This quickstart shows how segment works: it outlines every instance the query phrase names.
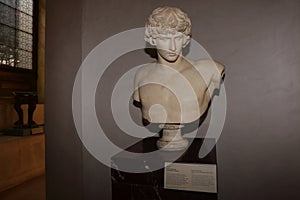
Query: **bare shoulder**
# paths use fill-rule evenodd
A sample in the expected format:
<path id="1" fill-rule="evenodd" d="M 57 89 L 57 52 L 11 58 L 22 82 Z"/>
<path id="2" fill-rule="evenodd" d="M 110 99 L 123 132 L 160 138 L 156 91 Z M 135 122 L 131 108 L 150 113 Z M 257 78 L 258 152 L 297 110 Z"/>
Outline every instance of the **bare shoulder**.
<path id="1" fill-rule="evenodd" d="M 218 69 L 219 69 L 220 72 L 224 72 L 225 68 L 225 66 L 221 63 L 215 60 L 214 59 L 215 64 L 216 64 Z"/>
<path id="2" fill-rule="evenodd" d="M 200 67 L 206 69 L 214 69 L 216 66 L 218 70 L 222 75 L 224 73 L 225 67 L 223 64 L 215 60 L 205 59 L 202 59 L 195 61 L 195 65 L 198 67 Z"/>
<path id="3" fill-rule="evenodd" d="M 153 69 L 154 65 L 153 63 L 148 63 L 150 64 L 146 64 L 140 67 L 137 71 L 135 75 L 137 77 L 141 77 L 146 75 L 150 73 L 149 72 Z"/>

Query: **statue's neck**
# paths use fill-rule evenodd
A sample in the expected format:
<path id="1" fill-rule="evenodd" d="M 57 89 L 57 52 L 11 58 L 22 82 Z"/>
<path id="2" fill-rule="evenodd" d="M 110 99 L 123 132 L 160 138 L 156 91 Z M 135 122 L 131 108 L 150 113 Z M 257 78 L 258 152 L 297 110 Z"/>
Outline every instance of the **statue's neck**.
<path id="1" fill-rule="evenodd" d="M 168 66 L 176 70 L 180 71 L 187 65 L 187 61 L 181 56 L 179 56 L 177 60 L 173 62 L 170 62 L 166 60 L 158 54 L 158 56 L 157 63 L 159 64 Z"/>
<path id="2" fill-rule="evenodd" d="M 176 61 L 172 62 L 170 62 L 166 60 L 158 54 L 157 63 L 162 65 L 166 65 L 175 69 L 180 68 L 180 66 L 182 66 L 185 62 L 185 61 L 182 56 L 179 56 Z"/>

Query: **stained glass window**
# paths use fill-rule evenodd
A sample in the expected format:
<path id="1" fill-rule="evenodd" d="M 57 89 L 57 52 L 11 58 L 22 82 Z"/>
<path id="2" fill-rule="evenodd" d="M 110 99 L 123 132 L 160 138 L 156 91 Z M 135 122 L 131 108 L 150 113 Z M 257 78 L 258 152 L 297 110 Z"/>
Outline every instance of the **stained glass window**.
<path id="1" fill-rule="evenodd" d="M 33 69 L 33 64 L 32 60 L 33 56 L 33 0 L 0 0 L 0 66 L 29 69 Z"/>

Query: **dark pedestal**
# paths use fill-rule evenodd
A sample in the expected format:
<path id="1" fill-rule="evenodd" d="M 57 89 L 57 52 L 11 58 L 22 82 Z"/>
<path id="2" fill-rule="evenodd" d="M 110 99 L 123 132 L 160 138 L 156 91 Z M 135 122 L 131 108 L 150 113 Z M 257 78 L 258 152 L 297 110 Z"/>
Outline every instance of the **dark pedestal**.
<path id="1" fill-rule="evenodd" d="M 117 166 L 124 164 L 124 162 L 133 164 L 141 168 L 145 168 L 149 169 L 149 172 L 143 173 L 130 173 L 112 168 L 111 172 L 112 182 L 112 200 L 182 200 L 217 200 L 218 198 L 217 193 L 211 193 L 188 191 L 168 189 L 164 189 L 164 168 L 157 170 L 151 170 L 151 163 L 143 157 L 143 155 L 131 157 L 130 158 L 123 152 L 122 152 L 112 157 L 112 165 Z M 163 166 L 165 162 L 169 162 L 175 156 L 182 153 L 182 155 L 175 162 L 177 163 L 210 164 L 217 164 L 216 151 L 215 146 L 207 156 L 201 159 L 198 156 L 199 151 L 204 139 L 198 138 L 188 142 L 192 143 L 184 153 L 180 152 L 161 152 L 159 157 L 155 158 Z M 156 151 L 156 142 L 158 138 L 154 137 L 144 139 L 125 150 L 128 151 L 138 153 L 146 153 Z M 214 138 L 209 140 L 214 144 Z"/>
<path id="2" fill-rule="evenodd" d="M 33 120 L 33 114 L 36 108 L 36 106 L 38 98 L 36 92 L 23 92 L 18 91 L 14 92 L 15 98 L 14 107 L 18 115 L 18 119 L 14 124 L 14 128 L 16 128 L 20 129 L 25 128 L 24 124 L 23 123 L 23 111 L 21 107 L 22 104 L 28 104 L 28 123 L 26 126 L 30 127 L 28 128 L 33 128 L 38 127 L 36 123 Z"/>
<path id="3" fill-rule="evenodd" d="M 44 126 L 36 125 L 38 126 L 33 128 L 27 127 L 26 126 L 22 128 L 12 128 L 3 130 L 4 135 L 17 136 L 27 136 L 39 134 L 43 134 L 44 132 Z"/>

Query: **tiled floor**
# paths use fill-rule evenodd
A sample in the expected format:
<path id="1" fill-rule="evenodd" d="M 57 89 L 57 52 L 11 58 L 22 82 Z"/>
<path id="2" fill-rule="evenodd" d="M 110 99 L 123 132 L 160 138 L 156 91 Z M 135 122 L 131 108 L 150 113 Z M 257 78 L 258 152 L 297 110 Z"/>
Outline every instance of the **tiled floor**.
<path id="1" fill-rule="evenodd" d="M 45 175 L 38 177 L 24 183 L 20 185 L 0 193 L 0 199 L 3 200 L 44 200 L 46 199 L 45 188 Z"/>

